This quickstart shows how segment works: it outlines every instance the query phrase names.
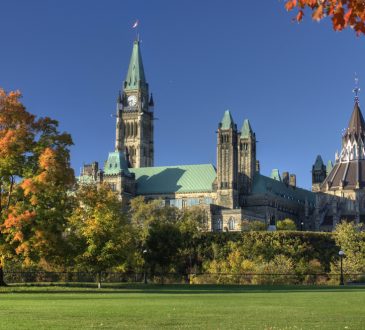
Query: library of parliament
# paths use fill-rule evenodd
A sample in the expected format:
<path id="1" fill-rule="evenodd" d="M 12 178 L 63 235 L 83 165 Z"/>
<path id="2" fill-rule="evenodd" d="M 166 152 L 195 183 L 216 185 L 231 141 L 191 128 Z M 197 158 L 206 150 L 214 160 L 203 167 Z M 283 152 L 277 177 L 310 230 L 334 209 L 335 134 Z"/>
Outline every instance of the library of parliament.
<path id="1" fill-rule="evenodd" d="M 93 182 L 97 183 L 106 182 L 120 195 L 121 203 L 127 207 L 131 198 L 142 195 L 148 200 L 161 199 L 165 204 L 182 208 L 196 206 L 204 208 L 208 215 L 210 231 L 241 231 L 247 222 L 257 220 L 266 224 L 269 229 L 275 229 L 275 225 L 278 220 L 289 218 L 296 222 L 299 230 L 330 231 L 342 220 L 360 222 L 365 222 L 365 123 L 359 105 L 358 93 L 359 89 L 355 88 L 355 102 L 348 126 L 342 137 L 342 152 L 336 155 L 334 164 L 330 161 L 325 165 L 319 154 L 312 168 L 312 191 L 297 187 L 295 174 L 273 170 L 270 177 L 260 174 L 260 162 L 256 157 L 256 135 L 248 119 L 236 124 L 229 110 L 223 113 L 217 129 L 217 161 L 216 166 L 212 164 L 180 165 L 154 167 L 154 101 L 147 82 L 143 65 L 139 40 L 134 42 L 126 78 L 117 99 L 115 151 L 110 152 L 102 168 L 95 162 L 83 166 L 79 181 L 83 183 Z"/>

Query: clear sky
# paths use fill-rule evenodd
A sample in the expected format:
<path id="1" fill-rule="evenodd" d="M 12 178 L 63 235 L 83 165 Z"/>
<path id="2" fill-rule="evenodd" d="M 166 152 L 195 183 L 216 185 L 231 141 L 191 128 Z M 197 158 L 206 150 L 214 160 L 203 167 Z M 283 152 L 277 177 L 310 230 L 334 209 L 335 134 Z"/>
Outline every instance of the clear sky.
<path id="1" fill-rule="evenodd" d="M 335 151 L 340 148 L 341 132 L 347 125 L 353 106 L 354 71 L 358 73 L 361 87 L 365 90 L 365 37 L 357 38 L 352 30 L 339 33 L 332 31 L 329 20 L 315 23 L 308 16 L 301 25 L 290 21 L 295 14 L 285 12 L 283 1 L 201 0 L 110 0 L 106 1 L 86 0 L 0 0 L 0 85 L 7 90 L 20 89 L 23 94 L 23 102 L 30 112 L 59 120 L 61 129 L 71 133 L 75 144 L 72 149 L 72 164 L 78 174 L 82 163 L 97 160 L 102 164 L 110 151 L 114 151 L 115 119 L 110 116 L 114 113 L 117 94 L 126 75 L 135 34 L 131 27 L 136 18 L 140 20 L 141 47 L 147 79 L 155 101 L 155 165 L 207 163 L 216 163 L 216 129 L 225 109 L 230 109 L 239 129 L 245 117 L 249 119 L 258 139 L 258 156 L 263 174 L 270 175 L 272 168 L 297 174 L 298 185 L 309 188 L 311 184 L 311 167 L 318 153 L 326 160 L 334 158 Z"/>

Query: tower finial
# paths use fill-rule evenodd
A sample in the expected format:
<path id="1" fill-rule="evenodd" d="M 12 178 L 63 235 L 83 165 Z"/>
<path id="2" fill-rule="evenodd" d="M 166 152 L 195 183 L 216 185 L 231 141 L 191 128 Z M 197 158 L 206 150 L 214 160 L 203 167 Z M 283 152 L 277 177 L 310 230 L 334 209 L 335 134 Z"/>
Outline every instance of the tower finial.
<path id="1" fill-rule="evenodd" d="M 354 87 L 353 91 L 355 94 L 355 102 L 358 103 L 359 103 L 359 97 L 358 95 L 360 91 L 360 89 L 358 85 L 358 82 L 359 80 L 356 72 L 355 75 L 355 89 Z"/>

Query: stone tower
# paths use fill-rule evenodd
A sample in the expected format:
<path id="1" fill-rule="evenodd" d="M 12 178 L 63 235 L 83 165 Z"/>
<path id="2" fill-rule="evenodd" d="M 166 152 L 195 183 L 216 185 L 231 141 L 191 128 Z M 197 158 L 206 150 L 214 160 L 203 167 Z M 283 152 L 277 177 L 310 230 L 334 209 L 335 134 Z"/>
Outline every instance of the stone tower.
<path id="1" fill-rule="evenodd" d="M 149 95 L 149 87 L 145 77 L 139 41 L 137 39 L 134 44 L 127 75 L 123 85 L 122 91 L 118 94 L 117 105 L 116 138 L 115 150 L 125 152 L 129 162 L 129 166 L 134 168 L 145 167 L 152 167 L 154 164 L 154 139 L 153 124 L 154 116 L 153 109 L 154 103 L 152 95 Z"/>
<path id="2" fill-rule="evenodd" d="M 253 180 L 256 170 L 256 138 L 255 134 L 252 130 L 249 120 L 245 118 L 243 125 L 239 134 L 238 147 L 238 174 L 239 190 L 238 188 L 240 194 L 250 194 L 252 190 L 252 184 Z"/>
<path id="3" fill-rule="evenodd" d="M 320 191 L 320 186 L 324 180 L 325 180 L 327 175 L 327 171 L 326 167 L 323 162 L 322 157 L 318 155 L 313 166 L 312 167 L 312 192 L 316 192 Z"/>
<path id="4" fill-rule="evenodd" d="M 217 147 L 217 196 L 218 204 L 224 207 L 231 208 L 237 208 L 238 204 L 238 193 L 237 189 L 238 175 L 238 154 L 237 141 L 238 137 L 236 124 L 234 122 L 229 109 L 224 114 L 222 121 L 218 124 Z"/>

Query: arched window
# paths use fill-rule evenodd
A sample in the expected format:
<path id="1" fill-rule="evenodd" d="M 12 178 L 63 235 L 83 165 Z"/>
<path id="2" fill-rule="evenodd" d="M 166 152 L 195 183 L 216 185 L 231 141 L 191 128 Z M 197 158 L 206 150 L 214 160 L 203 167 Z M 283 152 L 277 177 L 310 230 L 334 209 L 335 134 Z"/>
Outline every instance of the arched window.
<path id="1" fill-rule="evenodd" d="M 222 219 L 218 218 L 220 219 L 217 219 L 217 227 L 216 227 L 218 231 L 222 231 L 223 227 L 223 223 Z"/>
<path id="2" fill-rule="evenodd" d="M 135 123 L 135 126 L 134 133 L 136 137 L 138 134 L 138 127 L 137 123 Z"/>
<path id="3" fill-rule="evenodd" d="M 231 217 L 228 222 L 228 229 L 231 231 L 235 230 L 235 219 L 232 217 Z"/>

